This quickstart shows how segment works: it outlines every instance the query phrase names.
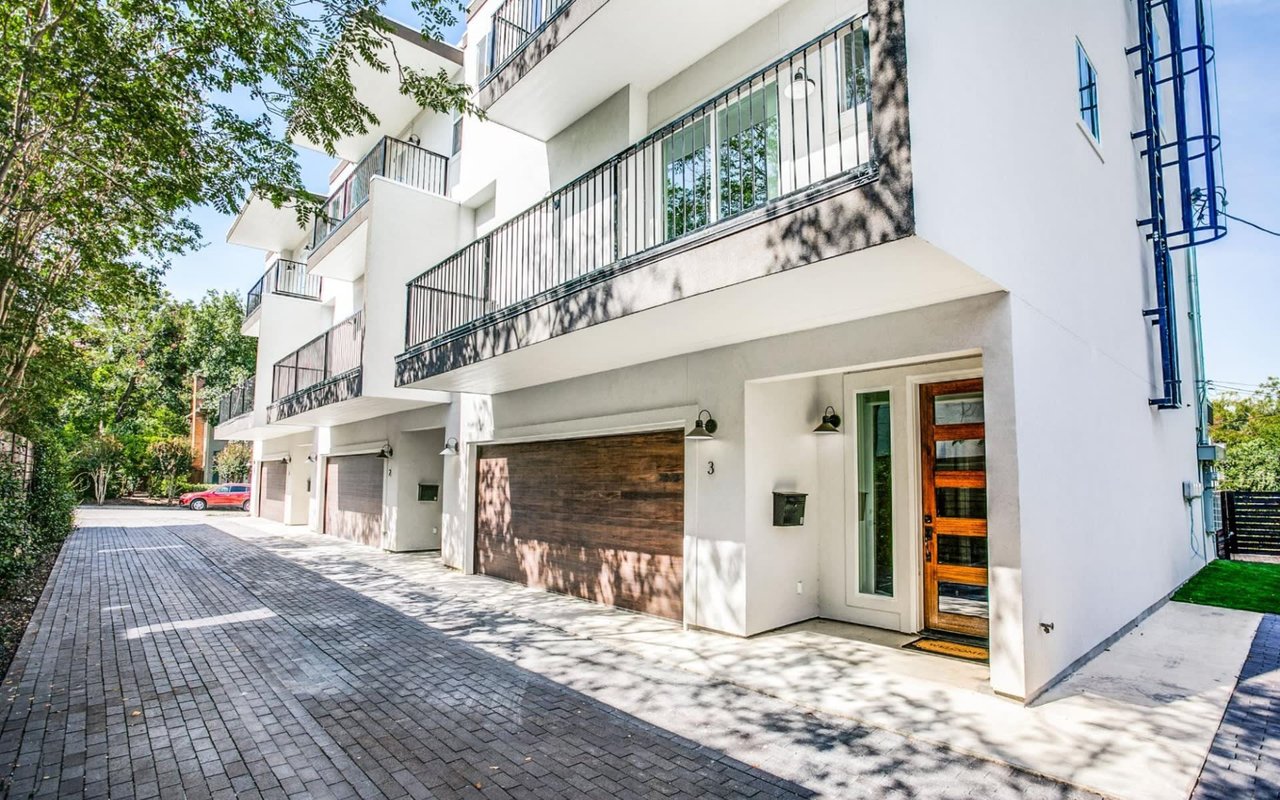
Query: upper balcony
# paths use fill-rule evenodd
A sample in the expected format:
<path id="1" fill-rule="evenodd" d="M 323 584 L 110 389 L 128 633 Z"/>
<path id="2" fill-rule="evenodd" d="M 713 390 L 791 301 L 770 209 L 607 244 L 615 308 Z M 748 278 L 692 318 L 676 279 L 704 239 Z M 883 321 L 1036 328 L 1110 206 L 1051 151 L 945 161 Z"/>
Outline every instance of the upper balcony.
<path id="1" fill-rule="evenodd" d="M 835 26 L 727 88 L 424 272 L 407 286 L 406 350 L 397 360 L 396 385 L 439 390 L 495 393 L 657 359 L 997 291 L 999 286 L 915 237 L 905 81 L 905 38 L 900 4 L 877 2 L 874 22 L 864 15 Z"/>
<path id="2" fill-rule="evenodd" d="M 480 52 L 478 103 L 494 121 L 545 141 L 628 85 L 645 94 L 683 71 L 786 4 L 788 0 L 514 0 L 505 0 L 494 12 Z"/>
<path id="3" fill-rule="evenodd" d="M 373 178 L 379 177 L 440 197 L 447 193 L 449 158 L 414 144 L 384 136 L 361 159 L 326 201 L 322 212 L 313 223 L 307 245 L 309 251 L 307 265 L 312 275 L 353 281 L 363 273 L 370 212 L 369 203 Z"/>
<path id="4" fill-rule="evenodd" d="M 274 423 L 320 407 L 360 397 L 362 393 L 362 376 L 365 327 L 363 312 L 357 312 L 280 360 L 274 366 L 269 421 Z"/>
<path id="5" fill-rule="evenodd" d="M 463 66 L 463 53 L 458 48 L 423 36 L 420 32 L 394 20 L 386 19 L 391 30 L 374 53 L 389 69 L 379 70 L 360 59 L 355 60 L 349 67 L 354 93 L 378 121 L 367 130 L 351 133 L 333 141 L 333 152 L 340 158 L 353 162 L 357 161 L 377 145 L 382 136 L 400 132 L 423 110 L 411 96 L 401 91 L 400 67 L 432 74 L 442 71 L 453 77 Z M 313 150 L 327 152 L 326 148 L 311 140 L 301 138 L 295 143 Z"/>
<path id="6" fill-rule="evenodd" d="M 214 438 L 224 440 L 231 440 L 246 438 L 245 433 L 253 427 L 253 416 L 255 400 L 255 378 L 251 377 L 240 384 L 232 388 L 218 400 L 218 420 L 214 432 Z"/>
<path id="7" fill-rule="evenodd" d="M 261 319 L 260 315 L 264 293 L 308 301 L 320 301 L 322 289 L 322 279 L 318 276 L 308 275 L 305 263 L 279 258 L 263 275 L 248 292 L 246 297 L 245 316 L 241 331 L 242 335 L 257 336 L 259 332 Z"/>

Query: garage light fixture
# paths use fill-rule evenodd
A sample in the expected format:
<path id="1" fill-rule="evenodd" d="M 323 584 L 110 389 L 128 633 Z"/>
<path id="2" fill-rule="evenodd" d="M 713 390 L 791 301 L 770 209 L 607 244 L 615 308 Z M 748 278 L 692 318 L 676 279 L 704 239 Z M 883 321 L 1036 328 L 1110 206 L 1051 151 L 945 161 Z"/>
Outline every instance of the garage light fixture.
<path id="1" fill-rule="evenodd" d="M 291 462 L 291 457 L 287 455 L 280 459 L 280 463 L 288 466 Z"/>
<path id="2" fill-rule="evenodd" d="M 459 452 L 459 444 L 457 439 L 453 437 L 449 437 L 440 453 L 441 456 L 457 455 Z"/>
<path id="3" fill-rule="evenodd" d="M 314 463 L 318 460 L 315 453 L 310 453 L 307 457 L 307 461 L 310 463 Z"/>
<path id="4" fill-rule="evenodd" d="M 382 459 L 391 459 L 393 455 L 392 448 L 388 445 L 384 445 L 377 454 L 377 458 Z"/>
<path id="5" fill-rule="evenodd" d="M 814 430 L 815 433 L 827 434 L 834 433 L 839 433 L 839 427 L 841 423 L 841 418 L 836 412 L 833 406 L 827 406 L 821 422 Z"/>
<path id="6" fill-rule="evenodd" d="M 711 413 L 707 410 L 703 409 L 699 413 L 692 430 L 687 433 L 685 438 L 691 440 L 699 440 L 714 439 L 713 435 L 718 428 L 717 422 L 712 418 Z M 705 421 L 702 415 L 706 416 Z"/>

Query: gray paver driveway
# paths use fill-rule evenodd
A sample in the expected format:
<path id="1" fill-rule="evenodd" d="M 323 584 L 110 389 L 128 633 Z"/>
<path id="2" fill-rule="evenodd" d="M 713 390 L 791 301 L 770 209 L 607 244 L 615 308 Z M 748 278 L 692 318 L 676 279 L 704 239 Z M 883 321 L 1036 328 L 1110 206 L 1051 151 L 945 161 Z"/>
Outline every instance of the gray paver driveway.
<path id="1" fill-rule="evenodd" d="M 581 668 L 600 672 L 599 689 L 615 681 L 626 700 L 609 705 L 464 640 L 476 631 L 514 650 L 552 644 L 561 633 L 485 611 L 457 607 L 407 585 L 396 606 L 414 605 L 412 617 L 294 563 L 204 524 L 81 529 L 69 540 L 9 674 L 0 737 L 0 767 L 9 796 L 212 797 L 935 797 L 1076 797 L 1084 794 L 1017 770 L 804 711 L 781 701 L 686 673 L 673 674 L 622 652 Z M 385 589 L 399 578 L 354 564 L 352 575 Z"/>

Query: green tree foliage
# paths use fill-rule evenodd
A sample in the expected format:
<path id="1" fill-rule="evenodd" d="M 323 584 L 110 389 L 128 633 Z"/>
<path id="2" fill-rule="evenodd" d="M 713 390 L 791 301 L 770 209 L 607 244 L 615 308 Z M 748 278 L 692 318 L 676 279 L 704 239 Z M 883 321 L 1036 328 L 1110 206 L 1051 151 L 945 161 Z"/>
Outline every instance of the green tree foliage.
<path id="1" fill-rule="evenodd" d="M 148 454 L 154 465 L 155 474 L 161 479 L 161 490 L 166 498 L 172 501 L 176 493 L 179 476 L 191 472 L 192 452 L 187 440 L 179 436 L 152 441 L 148 448 Z"/>
<path id="2" fill-rule="evenodd" d="M 110 433 L 102 432 L 83 440 L 74 457 L 77 471 L 76 479 L 92 493 L 96 504 L 100 506 L 104 504 L 116 475 L 124 461 L 124 447 L 120 440 Z"/>
<path id="3" fill-rule="evenodd" d="M 224 482 L 249 482 L 252 462 L 252 447 L 247 442 L 229 442 L 228 445 L 214 457 L 219 481 Z"/>
<path id="4" fill-rule="evenodd" d="M 36 441 L 36 458 L 29 491 L 22 483 L 16 470 L 8 462 L 0 462 L 0 594 L 9 582 L 24 575 L 45 555 L 57 549 L 72 529 L 76 497 L 70 488 L 69 469 L 65 453 L 56 438 L 45 436 Z"/>
<path id="5" fill-rule="evenodd" d="M 1257 391 L 1249 394 L 1226 393 L 1212 400 L 1214 423 L 1212 431 L 1213 439 L 1226 445 L 1226 459 L 1220 466 L 1220 487 L 1225 490 L 1250 491 L 1280 491 L 1280 378 L 1273 377 L 1264 382 Z"/>
<path id="6" fill-rule="evenodd" d="M 243 302 L 238 293 L 211 291 L 197 304 L 187 304 L 184 308 L 186 329 L 183 346 L 183 360 L 187 368 L 205 378 L 205 407 L 212 407 L 218 398 L 253 374 L 256 362 L 257 340 L 239 333 L 244 319 Z"/>
<path id="7" fill-rule="evenodd" d="M 17 416 L 49 388 L 28 386 L 34 377 L 57 378 L 52 364 L 34 365 L 49 349 L 46 340 L 74 327 L 90 312 L 116 313 L 154 294 L 154 283 L 172 256 L 197 246 L 201 235 L 186 213 L 200 203 L 231 213 L 253 189 L 277 205 L 294 204 L 301 219 L 315 211 L 316 200 L 303 190 L 296 155 L 281 132 L 329 146 L 341 135 L 366 131 L 377 119 L 353 91 L 354 67 L 361 64 L 398 75 L 404 92 L 424 107 L 443 112 L 475 113 L 465 86 L 453 84 L 446 72 L 428 73 L 402 66 L 392 25 L 379 15 L 376 0 L 318 0 L 300 4 L 277 0 L 226 0 L 204 4 L 183 0 L 92 0 L 76 3 L 47 0 L 14 0 L 0 5 L 0 426 L 18 428 L 30 419 Z M 435 35 L 458 11 L 458 0 L 414 0 L 426 34 Z M 226 100 L 234 95 L 258 103 L 250 114 L 238 113 Z"/>

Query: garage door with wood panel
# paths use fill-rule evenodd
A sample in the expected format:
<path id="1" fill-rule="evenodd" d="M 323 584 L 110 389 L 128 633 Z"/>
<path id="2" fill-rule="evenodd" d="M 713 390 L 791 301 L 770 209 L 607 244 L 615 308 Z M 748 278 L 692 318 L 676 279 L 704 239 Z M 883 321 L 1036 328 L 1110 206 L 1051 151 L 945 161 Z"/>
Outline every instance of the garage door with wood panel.
<path id="1" fill-rule="evenodd" d="M 284 523 L 284 515 L 288 465 L 279 461 L 268 461 L 262 463 L 260 467 L 260 474 L 259 517 Z"/>
<path id="2" fill-rule="evenodd" d="M 567 440 L 478 447 L 477 504 L 475 535 L 476 571 L 538 588 L 668 618 L 681 619 L 683 594 L 683 560 L 684 442 L 682 430 Z"/>
<path id="3" fill-rule="evenodd" d="M 327 459 L 324 510 L 324 532 L 371 546 L 381 547 L 382 541 L 383 475 L 385 462 L 374 455 L 333 456 Z"/>

